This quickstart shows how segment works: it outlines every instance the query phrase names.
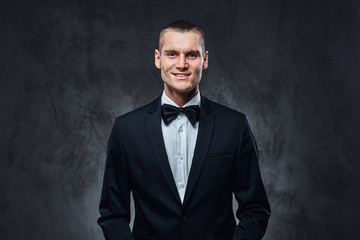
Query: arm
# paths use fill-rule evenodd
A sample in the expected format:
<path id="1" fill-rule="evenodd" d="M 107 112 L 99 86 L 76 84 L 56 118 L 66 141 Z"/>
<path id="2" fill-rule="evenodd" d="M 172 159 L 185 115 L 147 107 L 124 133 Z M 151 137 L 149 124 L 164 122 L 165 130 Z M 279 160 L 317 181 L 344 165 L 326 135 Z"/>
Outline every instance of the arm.
<path id="1" fill-rule="evenodd" d="M 133 239 L 129 225 L 130 219 L 130 187 L 128 182 L 127 165 L 121 142 L 119 127 L 119 119 L 116 119 L 108 143 L 104 179 L 99 209 L 101 216 L 98 220 L 98 223 L 102 229 L 106 240 L 128 240 Z"/>
<path id="2" fill-rule="evenodd" d="M 239 148 L 237 154 L 236 167 L 233 186 L 233 191 L 239 206 L 236 212 L 236 216 L 240 221 L 235 231 L 233 239 L 236 240 L 260 240 L 264 235 L 270 215 L 270 208 L 266 193 L 262 181 L 258 163 L 258 153 L 254 137 L 253 136 L 246 117 L 245 120 L 240 141 Z"/>

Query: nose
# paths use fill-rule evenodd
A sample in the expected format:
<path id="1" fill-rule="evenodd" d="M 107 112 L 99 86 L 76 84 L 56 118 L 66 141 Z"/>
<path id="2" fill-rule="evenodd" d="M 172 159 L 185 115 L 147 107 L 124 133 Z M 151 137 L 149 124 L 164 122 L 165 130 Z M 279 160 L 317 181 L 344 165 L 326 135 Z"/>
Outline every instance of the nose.
<path id="1" fill-rule="evenodd" d="M 182 69 L 186 69 L 188 66 L 186 59 L 186 56 L 182 54 L 181 54 L 178 59 L 177 66 L 177 68 Z"/>

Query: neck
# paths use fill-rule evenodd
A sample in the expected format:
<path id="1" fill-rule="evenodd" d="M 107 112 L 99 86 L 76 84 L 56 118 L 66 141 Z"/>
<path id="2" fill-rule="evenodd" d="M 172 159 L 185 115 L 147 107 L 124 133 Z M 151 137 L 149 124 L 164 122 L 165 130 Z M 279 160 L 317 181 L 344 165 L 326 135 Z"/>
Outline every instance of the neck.
<path id="1" fill-rule="evenodd" d="M 169 90 L 171 89 L 165 88 L 165 94 L 174 102 L 180 107 L 182 107 L 188 102 L 194 98 L 198 92 L 198 87 L 195 88 L 189 92 L 179 92 Z"/>

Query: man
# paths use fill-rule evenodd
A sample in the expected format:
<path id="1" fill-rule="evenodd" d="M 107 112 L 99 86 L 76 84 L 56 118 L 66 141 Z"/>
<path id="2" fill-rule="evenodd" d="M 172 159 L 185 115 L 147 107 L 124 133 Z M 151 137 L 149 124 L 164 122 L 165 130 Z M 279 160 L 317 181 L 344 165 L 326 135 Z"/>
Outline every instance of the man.
<path id="1" fill-rule="evenodd" d="M 265 232 L 270 214 L 270 208 L 260 175 L 257 149 L 246 115 L 210 101 L 200 94 L 199 85 L 202 75 L 202 71 L 208 67 L 208 53 L 205 49 L 205 41 L 203 31 L 190 22 L 178 21 L 169 25 L 161 32 L 159 40 L 159 49 L 155 51 L 155 66 L 160 69 L 164 87 L 163 94 L 153 102 L 116 119 L 108 143 L 106 165 L 100 207 L 101 216 L 98 221 L 107 240 L 134 239 L 149 239 L 166 240 L 245 239 L 250 240 L 261 239 Z M 130 213 L 130 191 L 132 191 L 135 207 L 135 215 L 133 231 L 129 229 Z M 233 192 L 239 205 L 236 215 L 240 222 L 236 227 L 232 206 L 232 196 Z"/>

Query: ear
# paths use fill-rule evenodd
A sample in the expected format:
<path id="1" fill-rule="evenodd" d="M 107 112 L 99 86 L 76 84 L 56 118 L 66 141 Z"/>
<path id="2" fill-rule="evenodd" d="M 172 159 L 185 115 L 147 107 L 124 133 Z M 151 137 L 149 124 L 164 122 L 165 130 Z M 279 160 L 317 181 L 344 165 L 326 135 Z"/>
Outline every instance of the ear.
<path id="1" fill-rule="evenodd" d="M 160 59 L 160 53 L 158 49 L 155 49 L 155 65 L 159 70 L 161 68 Z"/>
<path id="2" fill-rule="evenodd" d="M 204 56 L 202 69 L 204 70 L 207 69 L 208 65 L 208 51 L 205 51 L 205 56 Z"/>

